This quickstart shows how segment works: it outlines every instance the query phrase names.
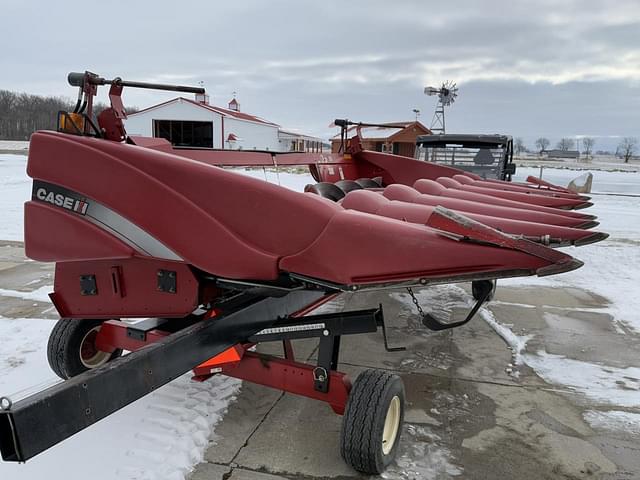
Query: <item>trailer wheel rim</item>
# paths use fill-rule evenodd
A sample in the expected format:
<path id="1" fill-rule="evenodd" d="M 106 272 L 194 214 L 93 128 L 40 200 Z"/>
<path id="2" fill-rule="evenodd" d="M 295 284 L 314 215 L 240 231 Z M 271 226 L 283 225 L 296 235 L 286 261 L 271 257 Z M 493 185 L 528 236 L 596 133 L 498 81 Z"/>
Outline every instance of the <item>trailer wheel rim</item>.
<path id="1" fill-rule="evenodd" d="M 83 338 L 80 345 L 80 360 L 84 367 L 91 369 L 98 367 L 106 363 L 109 359 L 111 355 L 110 353 L 99 350 L 96 345 L 97 335 L 100 329 L 100 326 L 96 326 L 87 332 Z"/>
<path id="2" fill-rule="evenodd" d="M 401 408 L 401 403 L 398 396 L 393 396 L 389 405 L 385 419 L 382 438 L 382 450 L 384 455 L 388 455 L 394 447 L 400 426 Z"/>

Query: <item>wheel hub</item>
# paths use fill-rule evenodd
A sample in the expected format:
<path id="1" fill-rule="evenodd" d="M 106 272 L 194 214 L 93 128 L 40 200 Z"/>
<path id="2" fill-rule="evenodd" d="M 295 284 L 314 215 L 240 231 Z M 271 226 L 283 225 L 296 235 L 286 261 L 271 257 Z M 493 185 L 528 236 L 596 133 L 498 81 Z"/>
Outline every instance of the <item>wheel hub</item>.
<path id="1" fill-rule="evenodd" d="M 398 396 L 394 396 L 391 401 L 388 408 L 383 429 L 382 442 L 382 450 L 384 455 L 388 455 L 394 446 L 398 432 L 400 423 L 401 409 L 400 400 Z"/>
<path id="2" fill-rule="evenodd" d="M 96 345 L 97 336 L 101 326 L 96 326 L 85 335 L 81 343 L 80 350 L 80 359 L 83 365 L 87 368 L 92 369 L 102 365 L 108 361 L 111 355 L 110 353 L 99 350 Z"/>

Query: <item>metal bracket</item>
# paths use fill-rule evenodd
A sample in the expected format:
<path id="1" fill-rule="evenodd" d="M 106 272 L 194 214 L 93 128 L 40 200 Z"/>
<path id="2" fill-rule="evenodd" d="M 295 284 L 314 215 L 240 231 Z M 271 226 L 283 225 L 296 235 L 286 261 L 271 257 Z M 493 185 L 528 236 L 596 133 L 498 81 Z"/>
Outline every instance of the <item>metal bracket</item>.
<path id="1" fill-rule="evenodd" d="M 475 315 L 481 306 L 490 295 L 493 289 L 493 283 L 489 280 L 477 281 L 477 287 L 479 290 L 479 298 L 464 320 L 455 322 L 443 322 L 439 320 L 434 316 L 430 314 L 422 312 L 422 324 L 431 330 L 438 331 L 449 329 L 461 326 L 469 322 Z"/>
<path id="2" fill-rule="evenodd" d="M 317 366 L 314 370 L 314 389 L 321 392 L 326 393 L 329 391 L 329 387 L 330 377 L 328 372 L 337 370 L 341 336 L 333 334 L 330 330 L 324 330 L 324 336 L 320 337 Z"/>
<path id="3" fill-rule="evenodd" d="M 386 331 L 386 327 L 384 319 L 383 310 L 382 304 L 379 304 L 379 308 L 380 314 L 379 320 L 382 330 L 383 339 L 384 343 L 384 347 L 387 352 L 391 352 L 406 351 L 406 347 L 401 346 L 399 347 L 389 347 L 388 343 L 388 339 Z"/>
<path id="4" fill-rule="evenodd" d="M 137 340 L 142 341 L 146 341 L 147 332 L 154 330 L 167 323 L 168 323 L 169 319 L 163 318 L 150 318 L 134 324 L 127 327 L 127 331 L 126 332 L 128 337 Z"/>
<path id="5" fill-rule="evenodd" d="M 328 377 L 328 373 L 326 369 L 322 367 L 317 367 L 313 370 L 313 374 L 314 382 L 318 383 L 323 384 L 325 383 Z M 321 390 L 318 388 L 316 388 L 316 390 Z"/>
<path id="6" fill-rule="evenodd" d="M 80 275 L 80 291 L 81 295 L 85 296 L 96 295 L 98 294 L 97 287 L 96 279 L 95 275 Z"/>
<path id="7" fill-rule="evenodd" d="M 177 290 L 177 276 L 175 271 L 172 271 L 160 269 L 157 273 L 157 290 L 161 292 L 175 294 Z"/>

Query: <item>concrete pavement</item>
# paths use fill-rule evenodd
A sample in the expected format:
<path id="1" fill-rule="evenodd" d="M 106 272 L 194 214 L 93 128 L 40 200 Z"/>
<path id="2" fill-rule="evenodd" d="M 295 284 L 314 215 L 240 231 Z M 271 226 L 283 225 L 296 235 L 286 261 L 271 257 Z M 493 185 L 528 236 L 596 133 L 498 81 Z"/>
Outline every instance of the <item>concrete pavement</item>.
<path id="1" fill-rule="evenodd" d="M 407 391 L 407 414 L 397 462 L 384 474 L 384 478 L 418 479 L 439 478 L 490 479 L 515 478 L 557 479 L 578 478 L 626 479 L 640 478 L 640 437 L 626 429 L 597 431 L 584 420 L 585 411 L 609 411 L 613 406 L 587 397 L 565 386 L 548 384 L 526 365 L 514 366 L 513 351 L 482 317 L 474 319 L 470 324 L 454 330 L 437 333 L 427 332 L 403 292 L 345 295 L 335 308 L 350 310 L 384 303 L 391 344 L 407 346 L 407 352 L 385 353 L 380 335 L 372 334 L 344 337 L 340 368 L 354 376 L 364 368 L 384 368 L 402 375 Z M 363 477 L 344 464 L 338 452 L 341 419 L 319 402 L 246 384 L 219 427 L 202 464 L 197 467 L 190 480 L 227 479 L 332 478 L 339 479 Z M 524 288 L 500 286 L 495 300 L 489 307 L 496 319 L 512 325 L 511 330 L 528 339 L 526 353 L 545 346 L 549 353 L 612 366 L 640 366 L 640 342 L 630 331 L 624 336 L 613 327 L 610 317 L 600 311 L 607 300 L 579 289 Z M 455 319 L 464 315 L 464 291 L 439 287 L 420 294 L 421 299 L 432 299 L 440 314 L 452 314 Z M 626 410 L 640 413 L 638 406 Z M 303 350 L 310 350 L 307 340 Z"/>
<path id="2" fill-rule="evenodd" d="M 640 380 L 632 375 L 620 376 L 605 393 L 638 395 L 638 402 L 619 405 L 556 382 L 547 382 L 526 365 L 514 365 L 514 351 L 481 316 L 462 328 L 438 333 L 426 331 L 405 292 L 343 295 L 332 306 L 339 311 L 366 308 L 382 303 L 386 314 L 390 344 L 408 347 L 406 352 L 385 353 L 379 333 L 344 337 L 340 368 L 354 377 L 364 368 L 380 368 L 399 373 L 404 381 L 407 393 L 406 421 L 396 463 L 384 474 L 384 478 L 418 479 L 445 478 L 478 479 L 526 478 L 547 479 L 640 479 L 640 430 L 632 425 L 594 426 L 585 420 L 587 415 L 606 414 L 612 410 L 640 414 Z M 254 480 L 338 478 L 343 479 L 363 477 L 343 463 L 338 451 L 341 419 L 322 403 L 245 383 L 238 397 L 216 429 L 203 463 L 197 466 L 190 480 L 219 479 Z M 494 318 L 526 341 L 525 355 L 534 355 L 541 349 L 551 355 L 600 366 L 611 371 L 611 375 L 628 366 L 640 367 L 640 345 L 638 335 L 611 321 L 604 298 L 576 288 L 508 287 L 500 284 L 496 298 L 488 307 Z M 21 243 L 0 241 L 0 288 L 10 290 L 33 290 L 52 283 L 52 266 L 25 260 Z M 421 302 L 439 315 L 460 319 L 467 309 L 468 294 L 460 288 L 442 286 L 418 292 Z M 3 317 L 56 318 L 48 304 L 3 295 L 0 312 Z M 295 342 L 298 359 L 315 359 L 315 344 L 310 340 Z M 262 346 L 275 352 L 276 345 Z M 600 388 L 595 377 L 592 389 Z"/>

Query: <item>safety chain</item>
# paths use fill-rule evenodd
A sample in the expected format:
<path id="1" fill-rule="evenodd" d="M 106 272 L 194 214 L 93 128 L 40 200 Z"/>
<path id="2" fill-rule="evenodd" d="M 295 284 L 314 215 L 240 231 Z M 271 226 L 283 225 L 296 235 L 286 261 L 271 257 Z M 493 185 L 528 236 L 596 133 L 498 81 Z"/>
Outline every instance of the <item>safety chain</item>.
<path id="1" fill-rule="evenodd" d="M 413 291 L 411 287 L 407 287 L 406 289 L 411 297 L 413 302 L 417 309 L 421 317 L 424 318 L 425 314 L 421 306 L 420 305 L 418 300 L 413 292 Z"/>

